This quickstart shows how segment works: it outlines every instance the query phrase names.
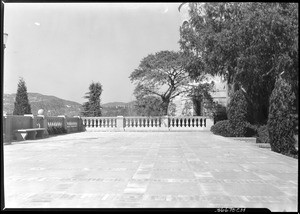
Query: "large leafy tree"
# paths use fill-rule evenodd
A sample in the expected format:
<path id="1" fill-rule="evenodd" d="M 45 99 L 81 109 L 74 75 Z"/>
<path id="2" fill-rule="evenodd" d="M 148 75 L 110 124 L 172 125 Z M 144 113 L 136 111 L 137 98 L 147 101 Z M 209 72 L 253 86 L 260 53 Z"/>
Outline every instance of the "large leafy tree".
<path id="1" fill-rule="evenodd" d="M 294 3 L 242 3 L 235 2 L 231 3 L 204 3 L 206 4 L 192 3 L 189 4 L 189 11 L 190 19 L 188 23 L 181 27 L 180 31 L 181 35 L 180 44 L 182 49 L 186 54 L 191 56 L 187 67 L 191 76 L 198 76 L 200 71 L 214 75 L 218 74 L 225 77 L 230 85 L 237 84 L 247 92 L 246 96 L 253 109 L 253 118 L 255 122 L 262 123 L 266 122 L 268 114 L 268 101 L 274 86 L 276 78 L 283 71 L 285 71 L 284 78 L 291 82 L 293 91 L 296 93 L 298 100 L 298 5 Z"/>
<path id="2" fill-rule="evenodd" d="M 96 83 L 93 82 L 89 87 L 89 92 L 87 92 L 85 97 L 84 98 L 88 99 L 88 102 L 86 102 L 81 106 L 83 106 L 83 110 L 82 115 L 84 116 L 97 117 L 102 116 L 101 108 L 100 103 L 101 100 L 100 97 L 103 91 L 101 83 L 98 82 Z"/>
<path id="3" fill-rule="evenodd" d="M 29 103 L 27 89 L 26 84 L 23 78 L 20 78 L 19 81 L 16 96 L 14 106 L 13 115 L 18 115 L 31 114 L 31 107 Z"/>
<path id="4" fill-rule="evenodd" d="M 183 63 L 184 65 L 185 58 L 183 54 L 178 52 L 172 51 L 161 51 L 154 54 L 151 54 L 141 60 L 139 67 L 132 72 L 130 76 L 130 80 L 136 84 L 134 94 L 138 100 L 149 96 L 155 96 L 161 99 L 161 108 L 164 115 L 168 115 L 168 108 L 171 100 L 185 91 L 184 87 L 189 80 L 188 75 L 184 69 Z"/>

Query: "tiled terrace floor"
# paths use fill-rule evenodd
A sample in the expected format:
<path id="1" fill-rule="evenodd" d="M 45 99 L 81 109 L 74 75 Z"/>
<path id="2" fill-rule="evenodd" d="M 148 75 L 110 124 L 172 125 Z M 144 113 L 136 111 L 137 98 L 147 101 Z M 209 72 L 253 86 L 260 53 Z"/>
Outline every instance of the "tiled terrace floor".
<path id="1" fill-rule="evenodd" d="M 298 211 L 298 160 L 275 153 L 267 149 L 259 148 L 251 143 L 216 136 L 208 132 L 105 132 L 84 132 L 53 137 L 40 140 L 20 142 L 4 146 L 4 160 L 5 208 L 66 208 L 139 207 L 231 207 L 268 208 L 272 211 Z"/>

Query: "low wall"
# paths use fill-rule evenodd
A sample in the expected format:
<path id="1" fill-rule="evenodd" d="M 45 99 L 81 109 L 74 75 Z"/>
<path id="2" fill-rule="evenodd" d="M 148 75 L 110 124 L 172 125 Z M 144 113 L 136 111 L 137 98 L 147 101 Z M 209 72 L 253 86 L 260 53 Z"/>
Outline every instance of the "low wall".
<path id="1" fill-rule="evenodd" d="M 36 116 L 32 115 L 16 116 L 18 115 L 8 115 L 3 117 L 3 136 L 4 142 L 11 142 L 14 138 L 14 131 L 18 129 L 43 128 L 46 128 L 46 136 L 49 135 L 86 131 L 96 132 L 99 131 L 209 131 L 213 123 L 212 119 L 205 117 L 170 117 L 166 116 L 158 117 L 125 117 L 121 116 L 113 117 L 82 117 L 77 116 L 72 118 L 62 115 L 55 117 L 49 117 L 41 115 Z"/>
<path id="2" fill-rule="evenodd" d="M 14 131 L 18 129 L 42 128 L 46 128 L 46 135 L 59 134 L 66 133 L 79 132 L 84 130 L 83 128 L 82 121 L 80 117 L 75 117 L 71 118 L 64 116 L 51 117 L 47 117 L 42 115 L 35 115 L 37 116 L 31 115 L 7 115 L 3 117 L 3 142 L 10 142 L 14 140 Z"/>

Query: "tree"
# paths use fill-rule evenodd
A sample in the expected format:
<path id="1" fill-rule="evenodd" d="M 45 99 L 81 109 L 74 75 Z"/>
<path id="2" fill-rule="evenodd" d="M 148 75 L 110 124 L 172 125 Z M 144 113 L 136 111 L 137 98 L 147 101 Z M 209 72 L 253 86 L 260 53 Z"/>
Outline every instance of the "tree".
<path id="1" fill-rule="evenodd" d="M 101 111 L 100 101 L 101 101 L 100 97 L 103 91 L 101 83 L 98 82 L 96 83 L 93 82 L 89 87 L 89 92 L 87 92 L 85 97 L 84 98 L 88 99 L 88 102 L 86 102 L 82 105 L 83 109 L 82 115 L 85 116 L 93 117 L 97 117 L 102 116 Z"/>
<path id="2" fill-rule="evenodd" d="M 163 114 L 162 106 L 162 102 L 160 98 L 156 96 L 150 96 L 152 95 L 148 96 L 137 97 L 137 100 L 135 104 L 135 109 L 138 115 L 141 116 L 162 116 Z"/>
<path id="3" fill-rule="evenodd" d="M 181 48 L 185 54 L 190 55 L 190 59 L 188 69 L 190 76 L 199 76 L 199 71 L 214 75 L 218 74 L 224 76 L 227 80 L 229 85 L 237 84 L 244 88 L 252 106 L 253 112 L 252 118 L 258 123 L 265 123 L 267 119 L 268 115 L 269 98 L 274 87 L 275 81 L 279 74 L 284 70 L 285 72 L 285 78 L 291 82 L 293 91 L 298 99 L 298 5 L 295 3 L 244 3 L 233 2 L 229 3 L 204 3 L 206 4 L 192 3 L 189 4 L 190 12 L 189 10 L 190 18 L 189 23 L 180 28 L 180 32 L 181 36 L 180 41 Z"/>
<path id="4" fill-rule="evenodd" d="M 290 154 L 294 155 L 296 153 L 295 144 L 296 142 L 294 138 L 294 128 L 293 113 L 295 113 L 293 108 L 295 99 L 295 95 L 292 91 L 292 87 L 287 81 L 280 77 L 279 77 L 275 84 L 275 87 L 271 95 L 270 100 L 270 106 L 268 124 L 267 124 L 269 132 L 270 143 L 272 151 L 284 154 Z"/>
<path id="5" fill-rule="evenodd" d="M 136 83 L 136 87 L 134 93 L 135 96 L 140 98 L 145 97 L 151 96 L 155 96 L 161 99 L 161 107 L 164 115 L 167 115 L 170 102 L 172 99 L 184 92 L 184 87 L 187 83 L 189 81 L 188 74 L 185 72 L 183 64 L 185 59 L 184 55 L 178 52 L 170 51 L 160 51 L 155 54 L 151 54 L 141 60 L 139 67 L 133 71 L 129 77 L 131 81 Z"/>
<path id="6" fill-rule="evenodd" d="M 235 92 L 232 97 L 228 106 L 228 110 L 227 113 L 229 121 L 230 126 L 233 131 L 232 134 L 236 137 L 244 137 L 246 133 L 247 129 L 246 130 L 247 124 L 247 108 L 248 110 L 247 101 L 243 91 L 240 89 Z"/>
<path id="7" fill-rule="evenodd" d="M 27 88 L 25 82 L 23 78 L 20 78 L 19 80 L 18 87 L 15 100 L 14 106 L 13 115 L 18 115 L 31 114 L 31 107 L 29 103 L 27 91 Z"/>

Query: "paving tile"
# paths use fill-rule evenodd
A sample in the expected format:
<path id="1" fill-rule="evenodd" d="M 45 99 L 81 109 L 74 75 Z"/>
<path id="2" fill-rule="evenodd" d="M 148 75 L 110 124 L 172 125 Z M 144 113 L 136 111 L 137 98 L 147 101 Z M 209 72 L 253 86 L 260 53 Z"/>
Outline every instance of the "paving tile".
<path id="1" fill-rule="evenodd" d="M 284 193 L 279 189 L 271 185 L 267 184 L 238 184 L 240 185 L 232 184 L 227 184 L 223 186 L 224 190 L 229 194 L 234 195 L 253 196 L 264 196 L 281 195 Z"/>
<path id="2" fill-rule="evenodd" d="M 148 185 L 147 190 L 147 194 L 158 194 L 156 193 L 165 194 L 169 194 L 173 195 L 180 194 L 184 193 L 190 195 L 195 195 L 200 194 L 197 183 L 188 182 L 182 183 L 184 182 L 152 182 Z"/>
<path id="3" fill-rule="evenodd" d="M 209 132 L 166 132 L 162 133 L 144 132 L 84 132 L 65 135 L 10 145 L 4 145 L 4 173 L 5 203 L 6 207 L 23 208 L 96 208 L 181 207 L 266 207 L 273 211 L 297 211 L 298 197 L 298 160 L 263 149 L 251 144 L 215 135 Z"/>

